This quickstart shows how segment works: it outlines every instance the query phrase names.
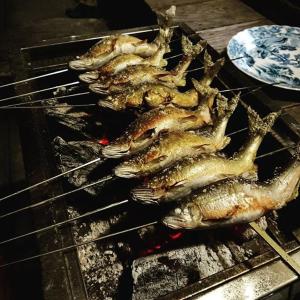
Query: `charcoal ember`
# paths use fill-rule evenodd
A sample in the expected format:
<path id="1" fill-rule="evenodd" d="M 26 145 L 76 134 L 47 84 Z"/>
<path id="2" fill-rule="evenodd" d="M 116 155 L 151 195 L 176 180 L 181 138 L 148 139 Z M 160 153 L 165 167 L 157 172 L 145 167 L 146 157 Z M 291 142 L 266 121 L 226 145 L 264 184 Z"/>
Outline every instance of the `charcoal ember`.
<path id="1" fill-rule="evenodd" d="M 156 298 L 186 286 L 198 280 L 224 270 L 223 265 L 217 253 L 210 247 L 204 244 L 201 244 L 196 246 L 191 246 L 169 251 L 162 253 L 139 258 L 134 261 L 132 266 L 133 288 L 133 300 L 143 299 L 143 300 Z M 223 255 L 231 252 L 229 251 L 223 251 Z"/>
<path id="2" fill-rule="evenodd" d="M 116 298 L 121 279 L 122 276 L 126 267 L 126 262 L 123 262 L 121 258 L 122 253 L 126 252 L 127 256 L 131 255 L 131 249 L 129 244 L 121 241 L 115 242 L 111 241 L 88 243 L 77 248 L 78 257 L 80 266 L 90 300 L 108 299 L 112 299 Z M 72 227 L 75 242 L 80 243 L 88 241 L 105 235 L 111 232 L 111 227 L 123 219 L 126 215 L 126 212 L 101 219 L 96 221 L 78 223 Z M 70 219 L 79 215 L 78 211 L 73 207 L 68 207 L 68 213 Z"/>
<path id="3" fill-rule="evenodd" d="M 89 141 L 73 141 L 67 142 L 60 137 L 56 137 L 53 141 L 54 152 L 58 162 L 58 167 L 62 173 L 64 172 L 88 162 L 95 159 L 99 157 L 101 150 L 103 146 L 97 143 Z M 66 175 L 68 179 L 69 183 L 77 187 L 81 186 L 85 184 L 91 183 L 89 176 L 93 170 L 94 170 L 101 164 L 101 160 L 99 163 L 95 163 Z M 98 184 L 91 187 L 86 188 L 85 191 L 94 196 L 100 192 L 102 188 L 102 184 Z"/>
<path id="4" fill-rule="evenodd" d="M 90 114 L 84 111 L 76 109 L 66 103 L 58 102 L 57 100 L 53 99 L 47 101 L 46 104 L 52 106 L 44 110 L 49 117 L 50 117 L 55 119 L 58 123 L 70 129 L 78 135 L 86 138 L 91 139 L 95 138 L 93 132 L 100 132 L 100 129 L 102 126 L 101 122 L 94 122 L 90 120 Z M 54 106 L 57 105 L 58 107 Z"/>

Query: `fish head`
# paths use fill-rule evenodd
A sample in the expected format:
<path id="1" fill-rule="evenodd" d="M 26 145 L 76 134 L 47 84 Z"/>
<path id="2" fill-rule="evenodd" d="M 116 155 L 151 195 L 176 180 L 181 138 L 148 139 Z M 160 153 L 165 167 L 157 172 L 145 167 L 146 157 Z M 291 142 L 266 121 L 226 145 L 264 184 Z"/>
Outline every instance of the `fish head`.
<path id="1" fill-rule="evenodd" d="M 96 81 L 97 79 L 98 81 L 99 76 L 99 72 L 96 70 L 87 72 L 84 73 L 79 75 L 79 79 L 84 82 L 87 83 L 92 83 Z"/>
<path id="2" fill-rule="evenodd" d="M 108 96 L 104 99 L 99 100 L 98 105 L 101 107 L 103 107 L 111 109 L 117 111 L 125 110 L 127 101 L 126 100 L 126 96 L 123 95 L 123 93 L 117 93 L 119 94 L 110 95 Z"/>
<path id="3" fill-rule="evenodd" d="M 202 223 L 202 217 L 199 208 L 192 202 L 188 202 L 178 206 L 175 208 L 164 217 L 162 221 L 166 226 L 171 228 L 174 229 L 191 229 L 200 228 L 204 226 L 204 223 Z"/>
<path id="4" fill-rule="evenodd" d="M 99 77 L 97 81 L 90 84 L 89 85 L 89 89 L 93 92 L 99 94 L 107 94 L 108 92 L 107 90 L 109 86 L 109 79 L 108 81 L 107 77 Z"/>
<path id="5" fill-rule="evenodd" d="M 160 151 L 151 148 L 147 149 L 141 153 L 117 166 L 115 170 L 115 174 L 120 177 L 130 178 L 132 177 L 145 176 L 153 173 L 160 170 L 167 158 L 168 157 L 164 155 L 160 155 Z"/>
<path id="6" fill-rule="evenodd" d="M 94 70 L 101 66 L 101 64 L 100 60 L 92 57 L 85 57 L 87 58 L 82 58 L 70 61 L 69 63 L 69 67 L 74 70 L 82 71 L 83 70 Z"/>
<path id="7" fill-rule="evenodd" d="M 137 160 L 138 159 L 132 158 L 134 159 L 129 159 L 126 161 L 117 166 L 114 170 L 115 175 L 119 177 L 128 178 L 133 178 L 138 177 L 142 170 L 142 164 L 141 166 Z"/>
<path id="8" fill-rule="evenodd" d="M 131 146 L 130 145 L 130 140 L 123 138 L 119 138 L 114 142 L 109 145 L 105 146 L 102 151 L 103 156 L 107 157 L 108 158 L 118 158 L 129 155 Z"/>
<path id="9" fill-rule="evenodd" d="M 131 192 L 131 196 L 134 201 L 146 204 L 158 204 L 162 201 L 164 194 L 163 190 L 158 189 L 150 188 L 146 186 L 142 186 L 140 187 L 134 188 Z"/>

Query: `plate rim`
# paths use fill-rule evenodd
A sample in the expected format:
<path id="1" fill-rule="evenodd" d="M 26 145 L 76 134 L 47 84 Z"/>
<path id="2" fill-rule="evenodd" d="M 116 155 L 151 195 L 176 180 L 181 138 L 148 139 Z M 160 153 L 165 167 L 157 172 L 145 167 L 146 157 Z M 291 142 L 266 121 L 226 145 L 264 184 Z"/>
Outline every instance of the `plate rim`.
<path id="1" fill-rule="evenodd" d="M 234 60 L 235 58 L 230 55 L 229 47 L 230 45 L 237 35 L 241 34 L 241 33 L 249 31 L 251 29 L 268 28 L 272 27 L 289 28 L 294 28 L 300 31 L 300 27 L 285 25 L 270 24 L 270 25 L 253 26 L 242 30 L 233 35 L 229 41 L 226 48 L 227 52 L 227 55 L 232 63 L 241 71 L 245 74 L 255 79 L 264 83 L 268 83 L 270 84 L 274 83 L 274 82 L 263 79 L 257 75 L 254 74 L 244 69 L 240 68 L 238 62 Z M 283 85 L 279 83 L 280 84 L 273 84 L 272 86 L 285 89 L 287 90 L 300 91 L 300 86 L 299 88 L 286 85 Z"/>

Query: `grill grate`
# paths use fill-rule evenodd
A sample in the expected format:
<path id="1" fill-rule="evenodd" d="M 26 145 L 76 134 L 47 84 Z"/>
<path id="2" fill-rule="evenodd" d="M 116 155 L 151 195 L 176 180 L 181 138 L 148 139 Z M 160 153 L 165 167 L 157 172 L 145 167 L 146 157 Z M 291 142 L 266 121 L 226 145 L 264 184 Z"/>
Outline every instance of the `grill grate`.
<path id="1" fill-rule="evenodd" d="M 167 228 L 151 227 L 108 242 L 92 244 L 79 247 L 77 251 L 60 254 L 42 259 L 40 266 L 43 279 L 43 293 L 51 299 L 97 299 L 107 297 L 117 297 L 138 299 L 164 296 L 169 299 L 182 299 L 216 286 L 252 270 L 273 260 L 275 256 L 261 239 L 254 237 L 244 241 L 241 237 L 240 228 L 197 233 L 180 233 L 175 239 Z M 57 173 L 56 164 L 60 168 L 67 168 L 97 157 L 97 153 L 84 146 L 86 141 L 97 141 L 104 136 L 111 139 L 119 135 L 121 130 L 135 117 L 133 112 L 119 113 L 103 112 L 96 108 L 89 108 L 82 110 L 75 109 L 73 114 L 68 117 L 57 109 L 48 110 L 44 113 L 33 111 L 19 113 L 22 124 L 22 137 L 25 161 L 29 183 L 38 182 Z M 82 242 L 108 232 L 113 232 L 150 221 L 163 213 L 162 209 L 148 208 L 131 203 L 124 214 L 123 207 L 104 214 L 93 216 L 71 227 L 60 229 L 36 237 L 33 243 L 37 242 L 40 252 L 44 252 Z M 33 226 L 38 228 L 62 221 L 67 217 L 73 217 L 96 208 L 122 199 L 136 182 L 118 179 L 109 185 L 100 187 L 101 196 L 93 198 L 94 191 L 89 190 L 50 205 L 47 210 L 43 208 L 36 210 L 32 215 Z M 80 54 L 96 42 L 99 37 L 86 37 L 21 49 L 22 65 L 18 73 L 19 78 L 37 75 L 65 67 L 67 62 L 73 57 Z M 300 204 L 295 201 L 275 215 L 270 213 L 267 217 L 268 231 L 282 246 L 291 251 L 297 250 L 298 246 L 293 233 L 299 226 L 297 215 Z M 100 167 L 91 170 L 86 174 L 75 174 L 84 181 L 76 182 L 70 176 L 68 181 L 54 184 L 41 191 L 34 191 L 27 195 L 27 203 L 33 203 L 69 190 L 84 183 L 95 180 L 110 171 L 112 165 L 103 162 Z M 266 137 L 260 148 L 258 156 L 286 147 L 296 142 L 299 137 L 287 126 L 284 117 L 277 122 L 273 132 Z M 26 85 L 20 85 L 16 91 L 18 94 L 74 81 L 78 78 L 76 73 L 66 72 L 52 77 L 39 79 Z M 256 160 L 260 170 L 259 177 L 263 180 L 271 177 L 276 167 L 284 165 L 291 157 L 290 149 Z M 217 79 L 213 82 L 213 86 L 223 89 L 248 85 L 252 85 L 254 81 L 245 80 L 228 62 Z M 234 132 L 248 126 L 244 108 L 240 104 L 227 126 L 227 132 Z M 270 105 L 264 105 L 261 100 L 267 97 L 261 92 L 244 96 L 243 101 L 250 104 L 263 116 L 273 109 Z M 180 34 L 190 35 L 195 41 L 199 38 L 183 23 L 175 28 L 170 56 L 180 53 Z M 232 135 L 232 143 L 225 149 L 228 155 L 234 153 L 243 143 L 247 135 L 246 130 Z M 67 103 L 74 104 L 92 103 L 98 100 L 96 95 L 85 95 L 63 100 Z M 145 28 L 131 33 L 142 38 L 154 39 L 157 28 Z M 190 69 L 202 66 L 201 57 L 190 65 Z M 191 86 L 190 77 L 201 77 L 201 71 L 189 75 L 189 79 L 186 89 Z M 54 279 L 55 288 L 50 292 L 46 287 Z M 40 99 L 42 95 L 34 96 L 26 97 L 26 101 Z M 171 61 L 170 68 L 179 61 L 179 57 Z M 52 144 L 56 136 L 60 137 L 60 143 Z M 53 95 L 46 91 L 42 96 L 47 98 Z M 216 52 L 209 48 L 211 54 L 216 58 Z M 76 92 L 84 91 L 84 87 L 80 86 Z M 61 160 L 57 162 L 54 155 L 59 156 Z M 24 206 L 24 202 L 15 204 Z"/>

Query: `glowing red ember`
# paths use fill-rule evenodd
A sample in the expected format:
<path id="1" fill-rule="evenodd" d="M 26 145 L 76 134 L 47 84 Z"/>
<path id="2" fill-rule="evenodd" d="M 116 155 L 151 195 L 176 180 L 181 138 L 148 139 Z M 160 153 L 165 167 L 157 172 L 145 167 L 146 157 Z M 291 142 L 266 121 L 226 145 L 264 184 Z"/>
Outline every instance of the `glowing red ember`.
<path id="1" fill-rule="evenodd" d="M 109 138 L 104 137 L 102 138 L 98 141 L 99 144 L 103 145 L 107 145 L 111 142 L 107 139 Z"/>

